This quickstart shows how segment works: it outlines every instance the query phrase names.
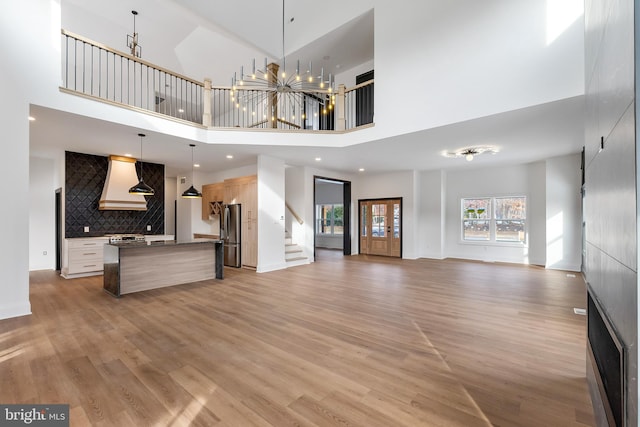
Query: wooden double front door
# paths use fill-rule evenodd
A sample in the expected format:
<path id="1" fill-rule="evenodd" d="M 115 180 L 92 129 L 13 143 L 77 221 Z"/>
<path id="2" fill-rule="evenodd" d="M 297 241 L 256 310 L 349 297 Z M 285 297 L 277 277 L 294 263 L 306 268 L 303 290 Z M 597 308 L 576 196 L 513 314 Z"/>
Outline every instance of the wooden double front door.
<path id="1" fill-rule="evenodd" d="M 397 257 L 401 257 L 402 226 L 401 222 L 402 214 L 402 199 L 378 199 L 374 200 L 359 200 L 359 235 L 360 243 L 359 248 L 361 254 L 378 255 Z"/>

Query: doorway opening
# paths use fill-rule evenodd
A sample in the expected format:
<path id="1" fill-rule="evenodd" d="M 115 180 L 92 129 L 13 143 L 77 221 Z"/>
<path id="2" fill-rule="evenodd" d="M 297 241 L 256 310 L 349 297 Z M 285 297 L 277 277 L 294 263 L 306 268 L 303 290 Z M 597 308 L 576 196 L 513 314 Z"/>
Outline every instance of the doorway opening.
<path id="1" fill-rule="evenodd" d="M 326 177 L 314 176 L 314 256 L 317 249 L 327 249 L 342 252 L 343 255 L 351 255 L 350 215 L 351 203 L 351 182 Z"/>
<path id="2" fill-rule="evenodd" d="M 387 256 L 402 258 L 402 198 L 388 198 L 386 199 L 367 199 L 359 200 L 359 253 L 362 254 Z"/>

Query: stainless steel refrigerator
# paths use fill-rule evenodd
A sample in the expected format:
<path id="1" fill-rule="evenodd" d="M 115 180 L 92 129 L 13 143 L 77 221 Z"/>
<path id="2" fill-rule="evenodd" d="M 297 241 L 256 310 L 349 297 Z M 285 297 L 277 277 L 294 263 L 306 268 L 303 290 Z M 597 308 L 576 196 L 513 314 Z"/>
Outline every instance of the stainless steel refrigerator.
<path id="1" fill-rule="evenodd" d="M 241 267 L 241 204 L 231 204 L 223 206 L 220 224 L 220 237 L 224 242 L 224 266 Z"/>

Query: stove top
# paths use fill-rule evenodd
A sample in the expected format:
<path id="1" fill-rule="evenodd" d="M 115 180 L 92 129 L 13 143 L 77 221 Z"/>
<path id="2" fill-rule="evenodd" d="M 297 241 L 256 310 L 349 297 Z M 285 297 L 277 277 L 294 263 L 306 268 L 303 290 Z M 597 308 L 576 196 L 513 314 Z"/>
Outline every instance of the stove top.
<path id="1" fill-rule="evenodd" d="M 104 236 L 109 237 L 109 242 L 111 243 L 115 243 L 131 241 L 145 241 L 145 239 L 144 235 L 140 234 L 109 234 Z"/>

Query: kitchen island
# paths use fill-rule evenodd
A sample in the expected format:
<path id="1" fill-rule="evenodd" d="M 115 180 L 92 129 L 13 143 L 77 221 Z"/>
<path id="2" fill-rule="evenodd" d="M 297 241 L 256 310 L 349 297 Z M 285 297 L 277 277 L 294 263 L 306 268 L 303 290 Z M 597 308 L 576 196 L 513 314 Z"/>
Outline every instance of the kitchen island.
<path id="1" fill-rule="evenodd" d="M 223 279 L 223 267 L 224 253 L 222 240 L 206 239 L 195 239 L 188 241 L 166 241 L 109 243 L 104 245 L 104 264 L 103 287 L 105 291 L 116 297 L 129 293 L 217 278 Z"/>

